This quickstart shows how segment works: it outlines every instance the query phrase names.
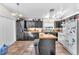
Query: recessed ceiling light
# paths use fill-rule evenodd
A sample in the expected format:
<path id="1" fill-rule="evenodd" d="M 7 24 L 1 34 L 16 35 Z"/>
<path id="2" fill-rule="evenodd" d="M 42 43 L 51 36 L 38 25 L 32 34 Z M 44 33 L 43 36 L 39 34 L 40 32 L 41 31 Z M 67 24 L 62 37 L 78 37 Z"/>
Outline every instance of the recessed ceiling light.
<path id="1" fill-rule="evenodd" d="M 16 13 L 11 13 L 12 16 L 16 16 Z"/>
<path id="2" fill-rule="evenodd" d="M 19 17 L 22 17 L 24 15 L 20 14 L 19 13 Z"/>

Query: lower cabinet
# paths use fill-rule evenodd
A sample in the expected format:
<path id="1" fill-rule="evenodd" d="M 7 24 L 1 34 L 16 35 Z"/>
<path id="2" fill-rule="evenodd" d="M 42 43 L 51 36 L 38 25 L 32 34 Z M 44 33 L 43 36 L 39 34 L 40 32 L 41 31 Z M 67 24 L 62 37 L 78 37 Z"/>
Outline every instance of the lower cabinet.
<path id="1" fill-rule="evenodd" d="M 25 32 L 24 35 L 24 40 L 32 40 L 39 39 L 39 33 L 37 33 Z"/>
<path id="2" fill-rule="evenodd" d="M 73 38 L 73 37 L 69 35 L 70 36 L 66 35 L 68 36 L 63 35 L 63 33 L 58 33 L 58 42 L 59 42 L 63 45 L 65 49 L 69 51 L 71 54 L 76 55 L 77 55 L 77 42 L 76 38 Z"/>
<path id="3" fill-rule="evenodd" d="M 58 33 L 58 40 L 60 43 L 64 45 L 65 39 L 65 35 L 62 33 Z"/>
<path id="4" fill-rule="evenodd" d="M 65 49 L 69 51 L 69 40 L 68 40 L 66 35 L 63 33 L 59 32 L 58 35 L 58 42 L 59 42 L 65 47 L 63 48 L 67 48 Z"/>
<path id="5" fill-rule="evenodd" d="M 55 49 L 56 51 L 55 46 L 55 40 L 45 39 L 40 39 L 39 44 L 39 55 L 55 55 Z"/>

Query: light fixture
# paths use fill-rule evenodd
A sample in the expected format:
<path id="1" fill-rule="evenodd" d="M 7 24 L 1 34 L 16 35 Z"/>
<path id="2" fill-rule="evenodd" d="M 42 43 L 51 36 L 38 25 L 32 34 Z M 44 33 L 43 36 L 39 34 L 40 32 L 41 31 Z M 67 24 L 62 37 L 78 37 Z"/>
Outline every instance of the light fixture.
<path id="1" fill-rule="evenodd" d="M 18 21 L 20 18 L 17 18 Z"/>
<path id="2" fill-rule="evenodd" d="M 52 18 L 54 12 L 54 9 L 50 9 L 49 12 L 49 19 L 53 19 Z"/>
<path id="3" fill-rule="evenodd" d="M 45 17 L 45 18 L 49 18 L 49 14 L 48 13 Z"/>
<path id="4" fill-rule="evenodd" d="M 49 17 L 49 13 L 46 14 L 46 16 L 45 14 L 43 18 L 48 19 Z"/>
<path id="5" fill-rule="evenodd" d="M 20 4 L 18 3 L 16 3 L 17 11 L 17 13 L 12 13 L 12 16 L 15 16 L 16 18 L 20 18 L 24 16 L 20 13 L 19 12 Z"/>
<path id="6" fill-rule="evenodd" d="M 12 16 L 17 16 L 19 14 L 17 13 L 11 13 Z"/>
<path id="7" fill-rule="evenodd" d="M 53 12 L 54 10 L 55 9 L 50 9 L 49 12 Z"/>
<path id="8" fill-rule="evenodd" d="M 19 13 L 19 17 L 22 17 L 24 15 L 20 14 Z"/>
<path id="9" fill-rule="evenodd" d="M 46 14 L 43 18 L 47 19 L 51 19 L 55 18 L 54 9 L 50 9 L 48 13 L 47 12 L 47 16 Z"/>

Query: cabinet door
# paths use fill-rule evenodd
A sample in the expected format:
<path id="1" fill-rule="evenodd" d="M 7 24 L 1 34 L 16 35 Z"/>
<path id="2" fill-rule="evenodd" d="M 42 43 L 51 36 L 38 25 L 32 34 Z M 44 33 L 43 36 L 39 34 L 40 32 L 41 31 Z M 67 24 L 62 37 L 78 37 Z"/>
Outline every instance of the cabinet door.
<path id="1" fill-rule="evenodd" d="M 35 27 L 35 22 L 33 21 L 27 21 L 27 28 L 30 28 Z"/>
<path id="2" fill-rule="evenodd" d="M 43 21 L 40 21 L 38 27 L 42 28 L 42 24 L 43 26 L 42 22 Z"/>
<path id="3" fill-rule="evenodd" d="M 63 44 L 64 38 L 63 33 L 58 33 L 58 41 L 62 44 Z"/>
<path id="4" fill-rule="evenodd" d="M 40 28 L 42 28 L 42 21 L 36 21 L 35 23 L 35 27 Z"/>
<path id="5" fill-rule="evenodd" d="M 33 21 L 29 24 L 31 24 L 31 27 L 35 27 L 35 22 Z"/>
<path id="6" fill-rule="evenodd" d="M 35 27 L 38 28 L 38 21 L 35 21 Z"/>
<path id="7" fill-rule="evenodd" d="M 73 23 L 72 21 L 69 25 L 70 29 L 70 32 L 69 35 L 70 33 L 69 37 L 71 37 L 67 39 L 69 39 L 69 51 L 73 54 L 77 54 L 77 28 L 76 24 L 77 24 L 75 20 Z"/>
<path id="8" fill-rule="evenodd" d="M 62 42 L 62 37 L 60 33 L 58 33 L 58 40 L 61 44 Z"/>

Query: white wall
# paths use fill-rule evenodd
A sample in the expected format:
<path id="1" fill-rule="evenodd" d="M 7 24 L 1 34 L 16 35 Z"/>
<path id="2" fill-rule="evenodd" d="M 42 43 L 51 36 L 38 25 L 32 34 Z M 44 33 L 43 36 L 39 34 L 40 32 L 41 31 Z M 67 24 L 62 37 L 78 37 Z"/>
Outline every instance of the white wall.
<path id="1" fill-rule="evenodd" d="M 3 45 L 4 43 L 9 46 L 15 42 L 16 40 L 16 25 L 15 18 L 11 16 L 11 11 L 10 13 L 7 9 L 0 5 L 0 45 Z"/>
<path id="2" fill-rule="evenodd" d="M 3 6 L 0 4 L 0 16 L 4 16 L 9 18 L 13 18 L 11 19 L 15 18 L 11 16 L 11 12 Z"/>

